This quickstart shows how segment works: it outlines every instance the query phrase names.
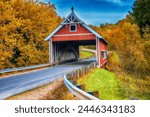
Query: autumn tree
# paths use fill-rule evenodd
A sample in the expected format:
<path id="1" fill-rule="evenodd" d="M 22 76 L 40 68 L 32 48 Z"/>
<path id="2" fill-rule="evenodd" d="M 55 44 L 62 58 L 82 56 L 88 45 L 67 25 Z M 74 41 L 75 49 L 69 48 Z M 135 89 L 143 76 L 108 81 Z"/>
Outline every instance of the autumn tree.
<path id="1" fill-rule="evenodd" d="M 25 66 L 44 63 L 48 63 L 48 43 L 43 39 L 56 28 L 61 21 L 62 20 L 56 13 L 54 5 L 50 4 L 51 3 L 47 4 L 40 2 L 35 2 L 35 0 L 1 0 L 0 3 L 0 45 L 1 43 L 0 50 L 0 56 L 4 56 L 0 58 L 0 69 L 2 69 L 14 67 Z"/>
<path id="2" fill-rule="evenodd" d="M 140 76 L 143 78 L 147 76 L 148 76 L 149 72 L 148 72 L 150 67 L 149 62 L 149 44 L 148 42 L 144 44 L 143 40 L 141 38 L 138 25 L 135 24 L 132 20 L 129 14 L 125 19 L 118 21 L 118 23 L 114 24 L 104 24 L 98 27 L 96 26 L 90 26 L 100 34 L 109 42 L 108 51 L 113 52 L 114 52 L 119 55 L 120 61 L 122 63 L 115 62 L 114 59 L 115 61 L 114 57 L 113 59 L 110 58 L 112 64 L 114 65 L 110 66 L 113 68 L 117 66 L 116 64 L 118 64 L 120 67 L 122 69 L 127 73 L 131 74 L 137 77 L 141 77 Z M 148 35 L 144 35 L 147 36 L 148 38 Z"/>

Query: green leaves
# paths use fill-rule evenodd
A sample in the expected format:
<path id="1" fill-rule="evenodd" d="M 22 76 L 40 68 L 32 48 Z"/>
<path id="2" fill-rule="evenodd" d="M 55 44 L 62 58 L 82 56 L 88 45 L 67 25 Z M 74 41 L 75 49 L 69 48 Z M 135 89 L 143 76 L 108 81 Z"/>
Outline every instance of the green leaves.
<path id="1" fill-rule="evenodd" d="M 140 28 L 141 29 L 147 25 L 149 25 L 150 27 L 150 0 L 136 0 L 133 5 L 132 10 L 133 10 L 131 14 L 134 18 L 134 20 L 138 25 Z"/>

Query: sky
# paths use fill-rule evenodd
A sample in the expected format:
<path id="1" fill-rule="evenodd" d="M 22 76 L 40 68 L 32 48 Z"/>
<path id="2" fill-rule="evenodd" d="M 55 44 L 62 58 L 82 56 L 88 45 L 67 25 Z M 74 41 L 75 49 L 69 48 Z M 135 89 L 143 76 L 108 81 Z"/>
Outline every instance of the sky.
<path id="1" fill-rule="evenodd" d="M 71 11 L 71 8 L 73 5 L 74 9 L 74 10 L 77 16 L 86 23 L 98 26 L 101 24 L 108 23 L 116 23 L 120 20 L 124 18 L 128 13 L 128 11 L 131 11 L 131 7 L 133 3 L 136 0 L 41 0 L 39 1 L 45 2 L 49 2 L 55 5 L 56 9 L 56 11 L 60 17 L 61 15 L 62 19 L 63 17 L 67 17 Z"/>

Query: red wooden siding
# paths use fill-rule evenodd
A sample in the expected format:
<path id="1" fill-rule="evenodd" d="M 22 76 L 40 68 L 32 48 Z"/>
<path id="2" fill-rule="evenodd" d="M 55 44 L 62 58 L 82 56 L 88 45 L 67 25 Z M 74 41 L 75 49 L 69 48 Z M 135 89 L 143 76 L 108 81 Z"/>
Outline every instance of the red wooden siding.
<path id="1" fill-rule="evenodd" d="M 105 50 L 107 51 L 107 47 L 105 43 L 103 41 L 99 41 L 99 47 L 100 51 L 99 49 L 100 60 L 100 64 L 101 66 L 99 67 L 102 67 L 106 64 L 107 60 L 107 58 L 103 59 L 105 58 L 102 58 L 102 51 Z"/>
<path id="2" fill-rule="evenodd" d="M 55 35 L 69 34 L 73 34 L 86 33 L 90 33 L 90 31 L 89 31 L 81 25 L 79 24 L 77 24 L 77 31 L 75 32 L 70 32 L 70 24 L 63 26 Z"/>
<path id="3" fill-rule="evenodd" d="M 70 25 L 69 24 L 64 26 L 57 32 L 56 33 L 52 38 L 52 41 L 72 41 L 70 40 L 74 41 L 77 40 L 75 41 L 80 40 L 95 40 L 96 38 L 97 37 L 81 25 L 79 24 L 77 24 L 77 31 L 75 32 L 70 32 Z"/>

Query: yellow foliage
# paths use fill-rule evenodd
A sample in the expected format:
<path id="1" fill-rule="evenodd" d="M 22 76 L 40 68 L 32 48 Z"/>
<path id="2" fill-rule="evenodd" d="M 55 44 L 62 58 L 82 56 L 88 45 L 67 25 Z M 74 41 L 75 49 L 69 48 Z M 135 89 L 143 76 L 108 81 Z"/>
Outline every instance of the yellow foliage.
<path id="1" fill-rule="evenodd" d="M 54 6 L 51 4 L 37 3 L 32 0 L 1 0 L 0 3 L 0 57 L 1 55 L 0 62 L 0 69 L 3 69 L 13 67 L 32 65 L 36 64 L 47 63 L 48 61 L 48 43 L 43 39 L 56 28 L 61 21 L 62 19 L 56 14 Z"/>
<path id="2" fill-rule="evenodd" d="M 114 56 L 113 54 L 108 57 L 108 62 L 107 69 L 114 71 L 118 71 L 119 67 L 120 69 L 124 69 L 124 71 L 130 74 L 134 74 L 136 78 L 137 77 L 146 78 L 144 77 L 150 76 L 149 69 L 150 71 L 150 64 L 149 60 L 150 50 L 149 45 L 150 45 L 148 40 L 146 41 L 144 41 L 141 37 L 138 26 L 132 22 L 131 22 L 127 19 L 125 19 L 120 21 L 116 24 L 108 24 L 102 25 L 99 27 L 91 27 L 95 30 L 105 38 L 109 43 L 108 49 L 112 52 L 112 51 L 116 51 L 119 56 L 120 60 L 120 64 L 118 65 L 114 60 Z M 149 31 L 149 29 L 145 29 L 145 30 Z M 150 37 L 146 35 L 145 37 Z"/>

